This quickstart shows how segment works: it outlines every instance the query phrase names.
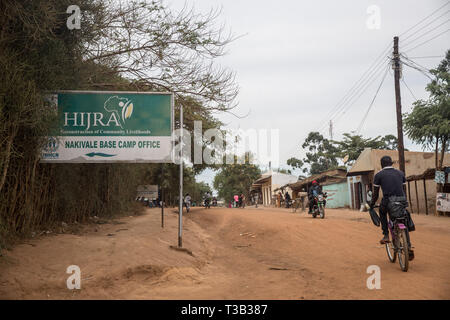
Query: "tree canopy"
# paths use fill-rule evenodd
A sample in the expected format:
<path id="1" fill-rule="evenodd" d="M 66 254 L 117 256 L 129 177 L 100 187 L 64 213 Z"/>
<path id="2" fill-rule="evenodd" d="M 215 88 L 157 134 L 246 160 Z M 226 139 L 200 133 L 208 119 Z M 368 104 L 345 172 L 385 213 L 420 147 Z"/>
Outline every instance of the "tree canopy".
<path id="1" fill-rule="evenodd" d="M 449 72 L 450 64 L 450 49 L 446 54 L 445 59 L 441 61 L 437 68 L 429 71 L 436 77 L 427 85 L 426 89 L 429 93 L 429 98 L 426 100 L 417 100 L 414 104 L 413 110 L 404 116 L 404 123 L 405 131 L 408 137 L 415 142 L 421 144 L 425 148 L 430 148 L 434 147 L 435 153 L 435 162 L 436 168 L 441 168 L 443 164 L 444 154 L 449 150 L 450 126 L 450 76 Z M 441 158 L 438 159 L 438 152 L 441 152 Z"/>
<path id="2" fill-rule="evenodd" d="M 356 160 L 360 154 L 365 148 L 395 150 L 397 147 L 397 138 L 392 135 L 380 136 L 373 138 L 365 138 L 361 135 L 357 135 L 352 133 L 344 133 L 342 140 L 330 140 L 324 137 L 318 132 L 310 132 L 301 147 L 306 151 L 305 158 L 301 160 L 296 158 L 291 158 L 287 160 L 287 164 L 294 168 L 302 169 L 304 173 L 308 173 L 311 175 L 338 168 L 343 165 L 342 160 L 344 157 L 348 156 L 347 164 Z"/>
<path id="3" fill-rule="evenodd" d="M 238 164 L 224 165 L 215 176 L 214 181 L 214 187 L 218 192 L 218 196 L 227 202 L 232 201 L 234 195 L 243 193 L 248 198 L 249 194 L 249 190 L 253 182 L 260 177 L 261 173 L 260 169 L 255 165 L 247 163 L 243 164 Z"/>
<path id="4" fill-rule="evenodd" d="M 184 126 L 191 130 L 194 120 L 202 120 L 203 129 L 222 126 L 216 116 L 217 112 L 231 112 L 238 90 L 233 71 L 222 67 L 216 62 L 234 37 L 217 22 L 218 10 L 202 16 L 189 8 L 176 12 L 160 0 L 126 1 L 104 0 L 76 0 L 81 12 L 80 29 L 68 29 L 66 22 L 70 15 L 65 12 L 74 3 L 70 0 L 1 0 L 0 5 L 0 115 L 0 247 L 10 236 L 28 233 L 35 229 L 54 224 L 59 221 L 83 221 L 94 215 L 105 217 L 132 209 L 137 185 L 159 182 L 164 186 L 168 200 L 175 198 L 178 188 L 178 167 L 173 164 L 39 164 L 39 155 L 46 136 L 58 122 L 50 109 L 45 107 L 43 96 L 47 91 L 62 90 L 92 90 L 169 91 L 175 93 L 176 118 L 175 127 L 179 129 L 178 112 L 180 105 L 184 106 Z M 185 169 L 187 181 L 206 167 L 197 164 L 192 171 Z M 195 184 L 194 189 L 204 187 Z"/>

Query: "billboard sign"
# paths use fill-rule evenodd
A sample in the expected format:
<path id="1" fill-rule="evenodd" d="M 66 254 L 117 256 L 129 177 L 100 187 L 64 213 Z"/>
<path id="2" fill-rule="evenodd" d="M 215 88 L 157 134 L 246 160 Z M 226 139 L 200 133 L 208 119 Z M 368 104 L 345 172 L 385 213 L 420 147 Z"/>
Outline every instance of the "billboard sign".
<path id="1" fill-rule="evenodd" d="M 58 128 L 53 137 L 49 137 L 41 153 L 41 162 L 78 163 L 127 162 L 155 162 L 164 163 L 173 162 L 172 151 L 172 135 L 174 123 L 173 94 L 167 93 L 84 91 L 63 91 L 48 95 L 47 102 L 57 111 L 59 124 Z"/>

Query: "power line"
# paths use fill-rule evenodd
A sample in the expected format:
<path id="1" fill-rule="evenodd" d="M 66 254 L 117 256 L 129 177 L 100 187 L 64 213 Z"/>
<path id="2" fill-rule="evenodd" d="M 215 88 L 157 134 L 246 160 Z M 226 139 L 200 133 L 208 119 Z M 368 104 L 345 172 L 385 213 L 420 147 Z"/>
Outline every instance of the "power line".
<path id="1" fill-rule="evenodd" d="M 384 75 L 380 83 L 372 100 L 362 120 L 357 129 L 357 134 L 360 132 L 371 109 L 380 90 L 383 84 L 389 69 L 389 65 L 387 65 Z"/>
<path id="2" fill-rule="evenodd" d="M 411 57 L 408 58 L 412 59 L 425 59 L 438 58 L 442 58 L 446 56 L 443 55 L 439 55 L 441 56 L 427 56 Z"/>
<path id="3" fill-rule="evenodd" d="M 369 67 L 362 75 L 346 93 L 327 115 L 326 118 L 331 117 L 331 118 L 335 116 L 335 114 L 339 109 L 345 102 L 347 100 L 353 95 L 355 91 L 357 91 L 360 86 L 361 85 L 364 78 L 370 74 L 375 70 L 376 70 L 380 62 L 379 60 L 383 58 L 383 57 L 387 52 L 390 47 L 391 43 L 390 41 L 388 45 L 381 53 L 373 62 Z M 318 130 L 327 125 L 328 122 L 326 122 L 321 125 L 322 126 L 316 127 L 317 129 Z"/>
<path id="4" fill-rule="evenodd" d="M 418 100 L 415 96 L 410 88 L 407 84 L 404 79 L 404 77 L 401 78 L 402 81 L 405 85 L 409 91 L 412 96 L 414 100 Z"/>
<path id="5" fill-rule="evenodd" d="M 375 81 L 376 80 L 384 73 L 381 72 L 385 69 L 381 66 L 376 74 L 376 76 L 366 83 L 365 87 L 360 91 L 359 95 L 354 98 L 352 102 L 348 104 L 342 108 L 342 113 L 338 114 L 334 121 L 335 123 L 339 121 L 343 115 L 345 115 L 348 110 L 355 104 L 355 102 L 359 100 L 359 99 Z"/>
<path id="6" fill-rule="evenodd" d="M 417 70 L 423 74 L 431 80 L 432 80 L 431 76 L 429 75 L 433 75 L 428 68 L 426 68 L 414 61 L 409 58 L 404 54 L 401 54 L 402 57 L 407 61 L 411 63 L 412 64 L 406 63 L 408 62 L 403 61 L 403 64 Z"/>
<path id="7" fill-rule="evenodd" d="M 345 106 L 345 101 L 353 98 L 357 93 L 358 89 L 361 89 L 361 82 L 369 71 L 372 70 L 373 66 L 376 65 L 379 60 L 385 53 L 390 47 L 390 41 L 389 45 L 372 64 L 361 77 L 349 90 L 344 96 L 331 110 L 326 117 L 327 119 L 331 114 L 331 118 L 335 118 L 344 104 Z M 411 31 L 422 24 L 441 10 L 447 6 L 450 2 L 448 0 L 446 3 L 438 8 L 418 22 L 399 35 L 402 36 L 407 35 Z M 416 34 L 449 12 L 450 10 L 448 10 L 423 26 L 419 29 L 406 37 L 407 39 Z M 321 132 L 327 127 L 328 121 L 325 121 L 319 126 L 317 131 Z M 427 30 L 429 31 L 419 36 L 421 37 L 427 34 L 431 30 Z M 417 40 L 419 38 L 418 36 L 415 40 L 410 42 L 410 44 Z"/>
<path id="8" fill-rule="evenodd" d="M 441 15 L 431 21 L 425 25 L 415 32 L 404 38 L 403 37 L 403 41 L 407 40 L 408 39 L 416 34 L 425 28 L 439 19 L 445 15 L 450 12 L 450 10 L 449 10 L 445 12 Z"/>
<path id="9" fill-rule="evenodd" d="M 346 112 L 346 109 L 352 106 L 354 102 L 356 102 L 359 98 L 365 91 L 370 84 L 379 76 L 379 71 L 382 70 L 383 64 L 386 59 L 380 61 L 377 65 L 375 69 L 361 82 L 359 84 L 356 89 L 352 93 L 352 94 L 345 99 L 332 115 L 331 119 L 337 119 L 341 114 Z"/>
<path id="10" fill-rule="evenodd" d="M 390 40 L 388 47 L 384 49 L 371 65 L 338 102 L 330 111 L 327 116 L 332 116 L 331 118 L 342 116 L 346 111 L 344 111 L 347 102 L 347 109 L 349 109 L 354 102 L 358 100 L 360 96 L 364 93 L 368 86 L 363 91 L 364 82 L 368 82 L 370 77 L 377 73 L 379 63 L 383 61 L 382 57 L 386 54 L 390 47 L 391 42 Z M 446 3 L 438 8 L 421 20 L 400 34 L 400 37 L 404 36 L 445 7 L 450 4 L 448 0 Z M 416 34 L 435 21 L 447 13 L 447 11 L 424 26 L 415 32 L 406 37 L 405 40 Z M 444 32 L 408 50 L 411 51 L 433 40 L 449 30 Z M 314 130 L 319 132 L 328 126 L 328 119 L 318 127 L 320 130 Z M 359 93 L 360 93 L 356 100 L 348 107 L 348 103 Z M 420 68 L 404 63 L 407 65 L 425 74 Z M 416 57 L 419 58 L 429 58 L 440 57 L 438 56 L 431 56 L 427 57 Z M 343 110 L 344 112 L 339 115 L 339 110 Z M 377 75 L 374 80 L 378 78 Z M 421 37 L 426 34 L 425 32 Z M 374 68 L 375 64 L 377 67 Z M 373 80 L 369 85 L 373 82 Z"/>
<path id="11" fill-rule="evenodd" d="M 340 115 L 347 107 L 351 103 L 352 105 L 355 101 L 355 97 L 359 98 L 363 92 L 367 89 L 367 84 L 375 77 L 376 80 L 378 74 L 387 58 L 385 57 L 384 59 L 379 61 L 371 71 L 366 75 L 360 78 L 360 79 L 346 97 L 341 102 L 334 111 L 331 115 L 331 119 L 334 119 Z M 319 132 L 323 131 L 326 126 L 327 122 L 319 127 Z M 381 53 L 385 54 L 386 50 Z"/>
<path id="12" fill-rule="evenodd" d="M 432 38 L 427 40 L 428 41 L 423 42 L 416 46 L 412 48 L 405 51 L 406 52 L 412 51 L 413 50 L 433 40 L 444 34 L 449 31 L 450 31 L 450 29 L 448 29 L 443 32 L 439 33 L 439 34 Z"/>
<path id="13" fill-rule="evenodd" d="M 402 64 L 403 64 L 420 72 L 431 80 L 433 79 L 425 72 L 421 69 L 415 66 L 410 64 L 403 61 Z"/>
<path id="14" fill-rule="evenodd" d="M 417 37 L 411 41 L 403 45 L 403 48 L 410 46 L 410 45 L 431 32 L 435 30 L 446 23 L 450 21 L 450 19 L 447 19 L 447 20 L 433 28 L 429 30 L 421 35 Z M 405 38 L 404 40 L 406 40 Z"/>
<path id="15" fill-rule="evenodd" d="M 416 62 L 412 60 L 404 54 L 402 54 L 400 55 L 408 61 L 412 63 L 423 70 L 424 71 L 431 74 L 430 69 L 423 66 Z"/>
<path id="16" fill-rule="evenodd" d="M 446 6 L 450 3 L 448 0 L 447 3 L 446 3 L 434 11 L 430 14 L 414 25 L 405 31 L 401 34 L 398 36 L 401 37 L 403 36 L 411 30 L 415 28 L 415 27 L 419 25 L 430 17 L 434 15 L 437 12 Z"/>

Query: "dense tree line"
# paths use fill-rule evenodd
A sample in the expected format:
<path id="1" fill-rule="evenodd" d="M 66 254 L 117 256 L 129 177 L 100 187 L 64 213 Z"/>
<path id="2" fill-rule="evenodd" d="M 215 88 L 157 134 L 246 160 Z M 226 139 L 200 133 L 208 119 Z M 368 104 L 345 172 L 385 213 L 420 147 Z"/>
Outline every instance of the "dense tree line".
<path id="1" fill-rule="evenodd" d="M 326 138 L 318 132 L 310 132 L 301 147 L 306 151 L 305 157 L 301 160 L 293 157 L 287 160 L 287 164 L 293 168 L 302 169 L 303 172 L 311 175 L 338 168 L 344 166 L 343 159 L 346 159 L 346 164 L 350 164 L 354 162 L 365 148 L 393 150 L 397 149 L 397 139 L 394 135 L 379 136 L 372 138 L 365 138 L 361 135 L 350 133 L 344 133 L 342 140 L 331 140 Z"/>
<path id="2" fill-rule="evenodd" d="M 174 91 L 176 107 L 183 103 L 185 114 L 185 127 L 191 130 L 194 120 L 202 120 L 204 130 L 222 125 L 211 113 L 219 111 L 231 112 L 237 92 L 233 73 L 216 65 L 215 58 L 222 56 L 225 47 L 233 38 L 222 29 L 215 27 L 217 12 L 202 16 L 188 9 L 175 13 L 161 1 L 129 1 L 125 3 L 117 1 L 79 0 L 2 0 L 0 4 L 0 133 L 0 247 L 16 236 L 63 221 L 85 221 L 91 216 L 110 216 L 130 209 L 137 185 L 161 182 L 172 199 L 178 191 L 178 173 L 176 165 L 166 163 L 161 177 L 163 164 L 39 164 L 39 154 L 47 136 L 56 125 L 56 117 L 44 104 L 43 94 L 55 90 L 85 90 Z M 73 3 L 81 8 L 81 29 L 68 30 L 66 23 L 69 14 L 65 11 Z M 205 165 L 197 165 L 192 169 L 185 169 L 188 177 L 203 170 Z"/>

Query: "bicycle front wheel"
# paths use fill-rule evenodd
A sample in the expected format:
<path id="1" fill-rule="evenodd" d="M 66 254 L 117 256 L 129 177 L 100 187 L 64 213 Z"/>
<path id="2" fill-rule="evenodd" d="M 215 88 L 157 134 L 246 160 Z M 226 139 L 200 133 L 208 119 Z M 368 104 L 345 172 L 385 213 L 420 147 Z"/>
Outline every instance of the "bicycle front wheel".
<path id="1" fill-rule="evenodd" d="M 320 216 L 323 220 L 325 216 L 325 210 L 323 206 L 320 206 L 319 210 L 320 214 Z"/>

